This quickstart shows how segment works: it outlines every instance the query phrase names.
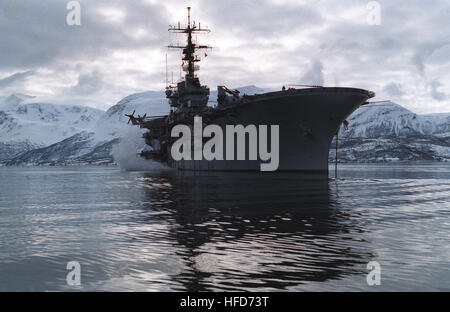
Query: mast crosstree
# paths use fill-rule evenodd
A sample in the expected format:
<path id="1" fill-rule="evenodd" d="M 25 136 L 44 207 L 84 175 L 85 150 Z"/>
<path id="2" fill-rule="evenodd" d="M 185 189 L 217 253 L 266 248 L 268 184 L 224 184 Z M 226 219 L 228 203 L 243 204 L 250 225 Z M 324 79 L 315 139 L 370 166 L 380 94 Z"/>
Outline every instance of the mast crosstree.
<path id="1" fill-rule="evenodd" d="M 188 21 L 187 25 L 183 29 L 178 21 L 178 26 L 169 26 L 169 31 L 175 33 L 185 33 L 187 36 L 187 44 L 183 46 L 181 45 L 169 45 L 168 48 L 178 48 L 183 50 L 184 57 L 181 59 L 188 64 L 185 68 L 187 74 L 185 76 L 194 77 L 195 70 L 198 70 L 198 66 L 195 66 L 195 63 L 200 61 L 200 58 L 194 53 L 200 49 L 212 49 L 212 47 L 207 45 L 199 45 L 193 42 L 192 34 L 197 33 L 208 33 L 211 31 L 207 28 L 202 28 L 199 22 L 197 26 L 195 22 L 191 23 L 190 15 L 190 11 L 191 7 L 187 7 L 188 13 Z"/>

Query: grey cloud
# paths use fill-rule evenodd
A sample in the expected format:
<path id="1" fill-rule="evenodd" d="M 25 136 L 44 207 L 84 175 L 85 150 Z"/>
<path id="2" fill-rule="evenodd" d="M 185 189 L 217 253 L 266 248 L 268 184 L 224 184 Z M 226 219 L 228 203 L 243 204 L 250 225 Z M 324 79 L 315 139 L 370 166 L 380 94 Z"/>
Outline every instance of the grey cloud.
<path id="1" fill-rule="evenodd" d="M 315 61 L 311 66 L 309 70 L 304 74 L 300 81 L 300 83 L 306 84 L 319 85 L 321 86 L 324 85 L 323 66 L 321 62 L 319 61 Z"/>
<path id="2" fill-rule="evenodd" d="M 285 83 L 293 83 L 301 79 L 303 83 L 320 84 L 338 81 L 341 86 L 366 87 L 382 95 L 397 96 L 407 94 L 423 103 L 428 103 L 427 110 L 440 109 L 448 96 L 440 90 L 450 85 L 448 52 L 450 47 L 450 6 L 448 0 L 436 0 L 427 2 L 412 0 L 406 5 L 400 0 L 380 0 L 382 11 L 381 26 L 367 26 L 365 13 L 367 0 L 326 1 L 304 0 L 284 0 L 288 5 L 274 5 L 271 0 L 261 1 L 252 0 L 244 1 L 233 0 L 215 1 L 200 0 L 192 3 L 192 17 L 213 29 L 210 38 L 199 38 L 199 42 L 216 45 L 206 62 L 201 64 L 200 78 L 214 90 L 216 84 L 241 85 L 256 85 L 264 87 L 278 87 Z M 33 79 L 35 89 L 40 89 L 38 84 L 65 81 L 41 88 L 78 95 L 84 94 L 106 103 L 112 103 L 121 95 L 125 96 L 136 90 L 157 89 L 164 82 L 164 46 L 171 42 L 166 25 L 176 23 L 186 4 L 184 0 L 151 3 L 146 0 L 80 0 L 82 9 L 82 26 L 66 26 L 66 1 L 56 0 L 1 0 L 0 7 L 4 13 L 0 20 L 0 77 L 27 69 L 35 69 L 40 80 Z M 161 67 L 153 61 L 141 68 L 128 66 L 127 52 L 146 52 L 141 57 L 161 57 Z M 98 10 L 106 12 L 112 7 L 123 13 L 123 20 L 102 17 Z M 145 29 L 149 33 L 141 37 L 132 36 L 137 29 Z M 114 63 L 116 53 L 123 53 L 121 66 Z M 178 66 L 180 55 L 175 53 L 170 56 Z M 436 80 L 434 84 L 427 84 L 426 74 Z M 24 80 L 17 80 L 9 86 L 19 87 Z M 428 93 L 420 92 L 420 87 L 428 87 Z M 172 13 L 171 8 L 180 8 Z M 322 68 L 326 68 L 326 78 Z"/>
<path id="3" fill-rule="evenodd" d="M 0 80 L 0 88 L 1 88 L 12 85 L 13 84 L 17 82 L 19 82 L 26 78 L 27 78 L 35 74 L 35 72 L 33 71 L 27 71 L 23 72 L 18 72 L 5 78 L 1 79 Z"/>
<path id="4" fill-rule="evenodd" d="M 206 13 L 212 22 L 225 26 L 219 31 L 224 32 L 231 32 L 235 35 L 241 38 L 250 38 L 261 37 L 274 40 L 282 34 L 291 32 L 299 28 L 305 28 L 317 26 L 324 22 L 320 11 L 312 5 L 282 6 L 273 6 L 270 1 L 252 0 L 243 1 L 239 0 L 229 0 L 225 1 L 214 1 L 214 5 L 211 5 L 209 1 L 203 1 L 206 7 Z"/>
<path id="5" fill-rule="evenodd" d="M 424 64 L 422 55 L 418 54 L 417 54 L 413 56 L 411 60 L 413 64 L 416 68 L 418 72 L 422 75 L 424 75 L 425 66 Z"/>
<path id="6" fill-rule="evenodd" d="M 438 91 L 438 88 L 443 85 L 438 81 L 434 80 L 433 80 L 430 85 L 431 91 L 431 96 L 438 101 L 443 101 L 447 99 L 447 95 L 445 93 Z"/>
<path id="7" fill-rule="evenodd" d="M 51 0 L 42 1 L 28 0 L 20 1 L 8 2 L 0 4 L 14 11 L 13 17 L 0 20 L 0 38 L 9 44 L 0 44 L 0 70 L 18 67 L 31 67 L 49 65 L 56 61 L 66 60 L 71 61 L 93 57 L 106 56 L 112 52 L 122 49 L 152 48 L 162 42 L 163 34 L 165 35 L 167 20 L 165 16 L 167 13 L 163 7 L 151 4 L 143 0 L 137 0 L 132 2 L 116 1 L 94 1 L 80 0 L 81 6 L 82 26 L 70 26 L 66 24 L 66 16 L 68 12 L 66 8 L 67 1 Z M 125 16 L 123 23 L 106 20 L 98 12 L 103 9 L 115 8 L 123 12 Z M 133 27 L 139 25 L 150 31 L 150 35 L 138 40 L 132 36 Z"/>
<path id="8" fill-rule="evenodd" d="M 99 92 L 103 89 L 103 85 L 104 83 L 100 74 L 96 72 L 92 73 L 79 75 L 78 79 L 78 84 L 71 88 L 69 92 L 73 94 L 82 95 L 86 95 L 93 94 Z"/>
<path id="9" fill-rule="evenodd" d="M 389 83 L 390 84 L 385 85 L 383 89 L 388 95 L 396 97 L 401 96 L 405 93 L 402 91 L 402 87 L 401 84 L 393 82 Z"/>

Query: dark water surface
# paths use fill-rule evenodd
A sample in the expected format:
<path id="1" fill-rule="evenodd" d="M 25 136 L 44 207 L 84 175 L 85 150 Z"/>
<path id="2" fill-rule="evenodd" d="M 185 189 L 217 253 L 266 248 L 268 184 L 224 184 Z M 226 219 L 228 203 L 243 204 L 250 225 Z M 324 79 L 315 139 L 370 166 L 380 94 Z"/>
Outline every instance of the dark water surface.
<path id="1" fill-rule="evenodd" d="M 291 174 L 212 174 L 199 176 L 170 172 L 122 172 L 116 167 L 0 168 L 0 291 L 13 290 L 138 290 L 142 291 L 175 290 L 201 291 L 218 290 L 327 290 L 384 290 L 450 290 L 450 163 L 421 163 L 419 164 L 341 165 L 338 180 Z M 78 261 L 81 266 L 81 286 L 66 285 L 67 266 L 68 261 Z M 381 286 L 369 286 L 366 281 L 368 261 L 378 261 L 381 267 Z"/>

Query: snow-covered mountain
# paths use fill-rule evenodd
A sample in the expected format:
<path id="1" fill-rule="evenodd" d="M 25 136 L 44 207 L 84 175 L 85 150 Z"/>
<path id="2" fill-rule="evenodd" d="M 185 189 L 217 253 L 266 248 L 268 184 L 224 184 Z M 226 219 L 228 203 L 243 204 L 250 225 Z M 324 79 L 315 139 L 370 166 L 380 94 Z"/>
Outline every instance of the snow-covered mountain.
<path id="1" fill-rule="evenodd" d="M 341 129 L 339 136 L 339 161 L 379 161 L 402 160 L 450 160 L 450 113 L 426 115 L 417 115 L 397 104 L 388 102 L 381 104 L 373 104 L 362 107 L 356 111 L 348 118 L 349 124 L 348 130 Z M 118 143 L 121 136 L 137 128 L 127 124 L 128 120 L 125 114 L 129 114 L 136 110 L 135 115 L 160 115 L 167 114 L 168 108 L 164 91 L 148 91 L 129 95 L 100 115 L 91 126 L 65 137 L 58 142 L 30 150 L 30 145 L 26 152 L 22 153 L 3 162 L 9 165 L 25 165 L 81 164 L 96 163 L 106 164 L 113 163 L 112 148 Z M 260 93 L 268 91 L 254 86 L 240 88 L 241 94 L 249 94 Z M 212 91 L 210 105 L 214 105 L 214 101 L 217 96 L 216 92 Z M 334 161 L 334 141 L 330 153 L 330 160 Z M 140 136 L 139 131 L 134 130 L 133 135 Z M 18 103 L 15 112 L 17 114 L 18 107 L 25 104 Z M 3 135 L 0 131 L 0 143 Z M 8 102 L 13 103 L 13 99 Z"/>
<path id="2" fill-rule="evenodd" d="M 128 123 L 128 119 L 124 114 L 131 114 L 134 110 L 136 116 L 145 114 L 150 115 L 164 115 L 168 113 L 169 109 L 164 91 L 148 91 L 140 93 L 133 94 L 124 98 L 101 115 L 92 127 L 83 131 L 74 134 L 48 146 L 36 148 L 32 150 L 28 149 L 24 152 L 20 154 L 3 161 L 6 165 L 45 165 L 68 164 L 98 164 L 113 163 L 112 149 L 114 145 L 118 143 L 120 137 L 127 133 L 132 129 L 137 128 Z M 243 94 L 251 94 L 265 92 L 265 90 L 254 86 L 246 86 L 237 89 Z M 217 91 L 211 91 L 211 101 L 210 105 L 214 105 L 214 101 L 217 97 Z"/>
<path id="3" fill-rule="evenodd" d="M 27 151 L 9 159 L 3 162 L 8 165 L 46 165 L 69 164 L 98 164 L 113 163 L 113 158 L 111 152 L 113 146 L 119 142 L 119 138 L 130 129 L 136 128 L 129 124 L 125 114 L 131 114 L 134 110 L 136 115 L 161 115 L 167 112 L 168 109 L 165 100 L 165 93 L 162 91 L 149 91 L 130 95 L 121 100 L 115 105 L 109 108 L 106 112 L 102 112 L 100 117 L 90 127 L 85 130 L 74 133 L 52 144 Z"/>
<path id="4" fill-rule="evenodd" d="M 7 165 L 57 165 L 80 164 L 108 164 L 113 162 L 111 154 L 111 150 L 114 145 L 119 143 L 119 139 L 113 139 L 109 141 L 96 141 L 94 132 L 83 131 L 59 142 L 46 147 L 35 149 L 22 153 L 6 162 Z"/>
<path id="5" fill-rule="evenodd" d="M 347 131 L 342 126 L 339 135 L 339 161 L 354 161 L 369 162 L 403 160 L 450 160 L 450 113 L 423 115 L 418 115 L 399 105 L 391 102 L 380 104 L 370 104 L 355 111 L 348 119 L 349 125 Z M 330 160 L 335 160 L 335 151 L 330 150 Z M 332 148 L 336 145 L 333 139 Z"/>
<path id="6" fill-rule="evenodd" d="M 115 105 L 109 108 L 101 117 L 91 131 L 96 134 L 95 136 L 97 140 L 109 140 L 121 137 L 122 134 L 131 126 L 127 124 L 128 119 L 124 114 L 131 114 L 135 110 L 135 116 L 147 114 L 148 115 L 164 115 L 168 113 L 169 109 L 164 91 L 145 91 L 147 92 L 138 93 L 130 95 L 121 100 Z"/>
<path id="7" fill-rule="evenodd" d="M 119 138 L 130 127 L 127 123 L 128 119 L 124 114 L 131 114 L 135 110 L 135 116 L 147 114 L 149 116 L 167 115 L 169 112 L 166 96 L 164 91 L 145 91 L 147 92 L 138 93 L 130 95 L 122 99 L 115 105 L 109 108 L 103 116 L 99 120 L 92 130 L 95 134 L 96 140 L 106 140 Z M 238 89 L 241 93 L 250 95 L 252 94 L 265 92 L 265 90 L 252 85 L 239 88 Z M 210 105 L 214 105 L 217 98 L 217 91 L 211 91 L 210 100 Z"/>
<path id="8" fill-rule="evenodd" d="M 371 104 L 364 106 L 357 110 L 350 116 L 348 120 L 351 126 L 346 132 L 341 129 L 341 137 L 352 138 L 361 137 L 368 138 L 391 137 L 404 137 L 414 135 L 425 135 L 450 136 L 450 113 L 426 115 L 418 115 L 399 105 L 391 102 L 387 102 L 380 104 Z"/>
<path id="9" fill-rule="evenodd" d="M 93 128 L 104 112 L 100 110 L 88 107 L 65 105 L 60 105 L 40 102 L 35 98 L 31 96 L 20 94 L 13 94 L 0 101 L 0 162 L 13 156 L 26 151 L 47 146 L 56 143 L 77 133 Z"/>

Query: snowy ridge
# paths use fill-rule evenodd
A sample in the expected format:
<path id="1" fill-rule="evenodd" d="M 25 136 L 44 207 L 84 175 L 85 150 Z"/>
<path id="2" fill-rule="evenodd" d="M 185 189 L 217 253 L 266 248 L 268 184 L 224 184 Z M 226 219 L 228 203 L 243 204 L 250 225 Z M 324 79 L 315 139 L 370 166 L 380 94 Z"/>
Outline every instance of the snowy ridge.
<path id="1" fill-rule="evenodd" d="M 163 115 L 168 114 L 169 109 L 164 91 L 147 91 L 130 95 L 121 100 L 115 105 L 109 108 L 101 117 L 91 131 L 96 134 L 95 137 L 98 141 L 115 139 L 121 137 L 124 132 L 131 126 L 127 124 L 128 119 L 124 114 L 131 114 L 135 110 L 135 116 L 139 115 L 143 116 L 144 114 L 151 115 Z"/>
<path id="2" fill-rule="evenodd" d="M 450 160 L 450 113 L 423 115 L 418 115 L 395 103 L 388 102 L 381 104 L 375 104 L 364 106 L 355 111 L 348 119 L 349 125 L 348 130 L 340 129 L 339 136 L 339 151 L 338 160 L 345 162 L 375 162 L 398 161 L 431 160 L 445 161 Z M 335 161 L 335 140 L 333 140 L 330 152 L 330 160 Z"/>
<path id="3" fill-rule="evenodd" d="M 117 144 L 120 140 L 116 139 L 106 142 L 96 142 L 94 138 L 95 134 L 92 132 L 83 131 L 72 136 L 62 141 L 43 148 L 34 149 L 23 153 L 11 159 L 6 162 L 7 165 L 72 165 L 95 164 L 109 164 L 113 162 L 110 153 L 113 145 Z"/>
<path id="4" fill-rule="evenodd" d="M 0 102 L 0 142 L 9 143 L 29 142 L 34 145 L 43 146 L 55 143 L 76 133 L 92 128 L 103 113 L 103 111 L 87 107 L 64 105 L 58 105 L 46 103 L 33 102 L 29 103 L 22 103 L 26 100 L 33 99 L 33 97 L 24 95 L 13 94 Z"/>
<path id="5" fill-rule="evenodd" d="M 18 93 L 14 93 L 9 96 L 5 98 L 0 100 L 0 110 L 6 111 L 11 110 L 15 110 L 19 104 L 25 101 L 35 98 L 34 96 L 31 96 Z"/>
<path id="6" fill-rule="evenodd" d="M 88 107 L 65 105 L 59 105 L 39 102 L 37 98 L 30 96 L 16 93 L 0 100 L 0 143 L 2 148 L 0 152 L 0 162 L 4 161 L 20 153 L 34 149 L 47 146 L 58 142 L 77 133 L 91 129 L 96 123 L 100 117 L 104 112 L 100 110 Z"/>
<path id="7" fill-rule="evenodd" d="M 362 107 L 355 111 L 348 119 L 350 126 L 348 131 L 341 131 L 340 133 L 343 137 L 352 138 L 360 137 L 363 138 L 374 138 L 395 136 L 424 135 L 450 135 L 450 113 L 426 115 L 418 115 L 397 104 L 391 102 L 387 102 L 382 104 L 371 104 Z"/>
<path id="8" fill-rule="evenodd" d="M 5 165 L 63 165 L 86 164 L 106 164 L 114 162 L 111 152 L 113 146 L 119 142 L 119 138 L 128 130 L 136 127 L 127 123 L 128 120 L 125 114 L 130 114 L 135 110 L 135 115 L 148 113 L 146 115 L 161 115 L 168 111 L 164 92 L 150 91 L 129 95 L 110 108 L 105 112 L 100 112 L 99 116 L 90 120 L 90 124 L 80 131 L 75 131 L 61 139 L 49 145 L 40 146 L 32 150 L 27 150 L 18 155 L 2 160 Z M 83 109 L 79 113 L 78 119 L 84 120 Z"/>

